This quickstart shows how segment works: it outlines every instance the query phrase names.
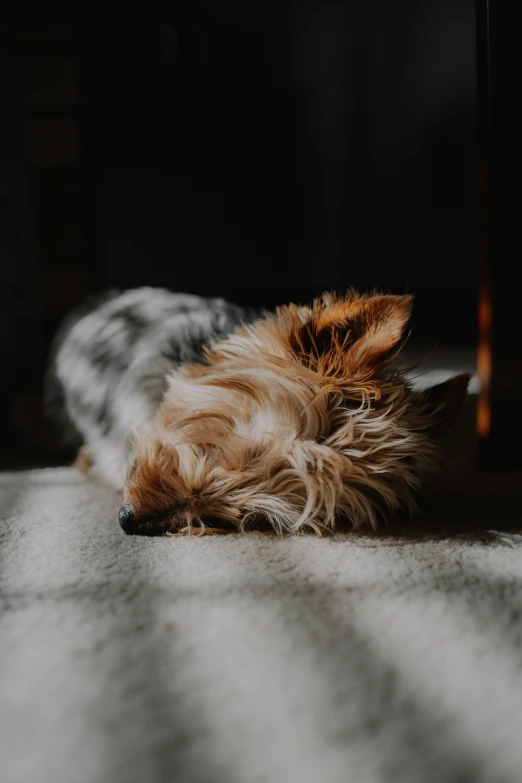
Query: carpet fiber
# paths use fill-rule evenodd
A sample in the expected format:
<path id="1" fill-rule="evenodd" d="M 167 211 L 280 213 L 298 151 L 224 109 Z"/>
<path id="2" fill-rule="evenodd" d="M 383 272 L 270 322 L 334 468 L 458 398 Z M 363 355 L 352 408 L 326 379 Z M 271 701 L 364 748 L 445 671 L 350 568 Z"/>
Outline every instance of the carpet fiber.
<path id="1" fill-rule="evenodd" d="M 3 783 L 245 783 L 502 782 L 522 780 L 521 706 L 522 702 L 522 536 L 513 532 L 489 532 L 284 539 L 266 536 L 153 539 L 125 537 L 116 523 L 118 499 L 65 467 L 1 474 L 0 777 Z"/>

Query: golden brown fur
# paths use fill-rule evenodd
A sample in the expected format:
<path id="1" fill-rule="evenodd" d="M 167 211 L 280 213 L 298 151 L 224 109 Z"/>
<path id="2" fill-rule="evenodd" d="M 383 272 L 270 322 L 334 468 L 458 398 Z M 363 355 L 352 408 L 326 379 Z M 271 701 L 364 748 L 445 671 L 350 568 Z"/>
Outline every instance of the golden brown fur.
<path id="1" fill-rule="evenodd" d="M 215 344 L 208 352 L 208 365 L 187 365 L 173 372 L 152 433 L 136 435 L 135 460 L 129 472 L 123 500 L 133 512 L 133 533 L 168 534 L 271 527 L 279 533 L 332 530 L 341 523 L 375 526 L 397 508 L 414 508 L 413 491 L 420 489 L 423 473 L 432 465 L 439 450 L 439 439 L 464 400 L 469 376 L 459 376 L 438 388 L 435 395 L 413 392 L 402 373 L 389 367 L 399 351 L 413 302 L 410 296 L 360 296 L 352 291 L 343 296 L 325 294 L 308 306 L 289 305 Z"/>

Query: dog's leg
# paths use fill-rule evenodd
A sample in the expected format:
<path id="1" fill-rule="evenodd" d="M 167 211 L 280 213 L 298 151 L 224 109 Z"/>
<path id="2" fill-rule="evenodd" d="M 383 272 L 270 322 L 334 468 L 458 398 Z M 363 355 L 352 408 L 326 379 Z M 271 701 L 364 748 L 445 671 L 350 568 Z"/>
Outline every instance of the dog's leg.
<path id="1" fill-rule="evenodd" d="M 73 463 L 73 467 L 80 473 L 85 476 L 89 474 L 93 464 L 93 458 L 91 453 L 86 449 L 82 448 L 78 453 L 77 457 Z"/>

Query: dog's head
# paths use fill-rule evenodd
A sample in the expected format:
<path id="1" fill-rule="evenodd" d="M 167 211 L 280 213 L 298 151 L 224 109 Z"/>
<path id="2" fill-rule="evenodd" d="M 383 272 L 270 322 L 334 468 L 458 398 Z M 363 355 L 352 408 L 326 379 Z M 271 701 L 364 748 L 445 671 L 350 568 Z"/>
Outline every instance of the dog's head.
<path id="1" fill-rule="evenodd" d="M 344 296 L 324 295 L 309 306 L 288 305 L 214 345 L 208 353 L 208 365 L 184 366 L 169 376 L 169 386 L 157 417 L 154 433 L 136 438 L 135 460 L 129 472 L 119 521 L 128 533 L 155 534 L 271 526 L 278 532 L 331 529 L 344 519 L 353 526 L 372 525 L 395 510 L 414 506 L 412 493 L 419 488 L 423 474 L 435 461 L 443 434 L 457 414 L 466 394 L 469 375 L 460 375 L 426 393 L 413 391 L 403 372 L 390 367 L 400 350 L 413 303 L 410 296 L 379 295 L 363 297 L 351 292 Z"/>

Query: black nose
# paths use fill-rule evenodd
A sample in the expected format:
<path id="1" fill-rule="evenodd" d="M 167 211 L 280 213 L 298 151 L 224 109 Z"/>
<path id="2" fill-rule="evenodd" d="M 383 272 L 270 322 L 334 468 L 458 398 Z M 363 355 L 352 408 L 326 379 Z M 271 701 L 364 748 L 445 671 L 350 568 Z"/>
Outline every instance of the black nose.
<path id="1" fill-rule="evenodd" d="M 122 529 L 127 533 L 132 533 L 133 524 L 135 521 L 135 516 L 131 502 L 127 502 L 120 508 L 118 516 L 119 522 Z"/>

